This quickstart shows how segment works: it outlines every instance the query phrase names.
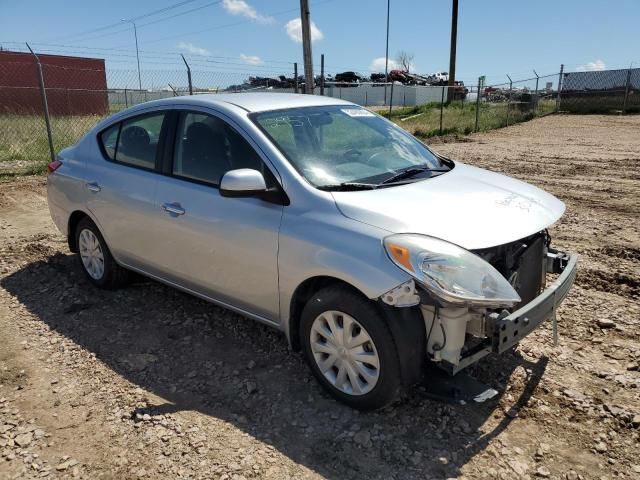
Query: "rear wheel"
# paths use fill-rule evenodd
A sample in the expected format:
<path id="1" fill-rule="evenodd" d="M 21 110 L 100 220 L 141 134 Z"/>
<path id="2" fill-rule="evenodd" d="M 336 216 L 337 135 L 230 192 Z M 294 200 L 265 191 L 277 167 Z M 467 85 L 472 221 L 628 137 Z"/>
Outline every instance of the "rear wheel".
<path id="1" fill-rule="evenodd" d="M 85 217 L 77 224 L 75 235 L 79 262 L 84 272 L 91 283 L 98 287 L 106 289 L 112 289 L 117 288 L 126 284 L 129 278 L 129 272 L 117 264 L 113 258 L 98 228 L 90 218 Z"/>
<path id="2" fill-rule="evenodd" d="M 345 288 L 329 287 L 320 291 L 309 300 L 302 313 L 300 335 L 301 344 L 307 360 L 316 378 L 333 397 L 354 408 L 365 410 L 380 408 L 392 402 L 397 396 L 401 387 L 400 365 L 394 340 L 384 320 L 370 301 Z"/>

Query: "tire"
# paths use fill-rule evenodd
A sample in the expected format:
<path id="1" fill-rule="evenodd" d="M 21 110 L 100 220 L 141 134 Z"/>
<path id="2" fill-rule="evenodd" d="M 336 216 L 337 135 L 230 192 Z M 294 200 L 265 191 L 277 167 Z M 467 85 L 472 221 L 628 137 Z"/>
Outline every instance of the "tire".
<path id="1" fill-rule="evenodd" d="M 397 349 L 389 328 L 373 302 L 344 287 L 328 287 L 313 295 L 302 310 L 300 330 L 300 343 L 307 361 L 315 377 L 331 396 L 343 403 L 359 410 L 372 410 L 381 408 L 393 402 L 399 395 L 402 385 L 400 364 Z M 370 339 L 358 346 L 366 337 Z"/>
<path id="2" fill-rule="evenodd" d="M 75 239 L 78 252 L 77 255 L 78 261 L 88 280 L 97 287 L 104 289 L 115 289 L 123 286 L 127 284 L 129 279 L 129 272 L 125 269 L 116 263 L 104 239 L 96 225 L 88 216 L 78 222 L 75 233 Z"/>

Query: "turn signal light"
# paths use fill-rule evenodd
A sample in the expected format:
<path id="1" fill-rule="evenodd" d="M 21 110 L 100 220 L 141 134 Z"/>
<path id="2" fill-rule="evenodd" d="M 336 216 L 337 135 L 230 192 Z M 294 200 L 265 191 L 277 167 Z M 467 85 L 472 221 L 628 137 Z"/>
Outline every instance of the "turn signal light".
<path id="1" fill-rule="evenodd" d="M 413 272 L 415 270 L 411 264 L 410 253 L 408 248 L 394 244 L 389 243 L 387 246 L 388 251 L 395 261 L 403 266 L 408 270 Z"/>

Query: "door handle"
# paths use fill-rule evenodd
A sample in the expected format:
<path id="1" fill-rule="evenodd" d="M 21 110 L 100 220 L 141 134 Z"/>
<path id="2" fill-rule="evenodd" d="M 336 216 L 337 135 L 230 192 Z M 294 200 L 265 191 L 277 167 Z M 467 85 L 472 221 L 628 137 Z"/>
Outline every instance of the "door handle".
<path id="1" fill-rule="evenodd" d="M 169 214 L 177 216 L 177 215 L 181 215 L 185 214 L 185 210 L 182 208 L 180 204 L 176 203 L 165 203 L 162 205 L 162 209 Z"/>
<path id="2" fill-rule="evenodd" d="M 86 188 L 90 191 L 96 193 L 101 191 L 101 188 L 99 184 L 95 182 L 88 182 L 90 183 L 86 183 Z"/>

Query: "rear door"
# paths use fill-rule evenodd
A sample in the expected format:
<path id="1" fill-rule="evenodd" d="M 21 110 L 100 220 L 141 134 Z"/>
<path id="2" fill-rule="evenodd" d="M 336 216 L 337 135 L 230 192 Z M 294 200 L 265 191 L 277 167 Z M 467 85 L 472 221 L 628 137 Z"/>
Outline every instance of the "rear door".
<path id="1" fill-rule="evenodd" d="M 161 266 L 154 263 L 158 256 L 153 254 L 156 246 L 152 233 L 155 229 L 153 222 L 156 214 L 155 201 L 155 193 L 158 175 L 156 171 L 160 164 L 164 131 L 167 127 L 169 115 L 164 111 L 153 111 L 124 120 L 108 128 L 99 134 L 98 140 L 101 145 L 103 158 L 95 159 L 87 164 L 87 173 L 85 187 L 87 191 L 87 207 L 96 219 L 113 255 L 122 263 L 154 273 L 158 272 Z"/>
<path id="2" fill-rule="evenodd" d="M 220 179 L 226 171 L 238 168 L 251 168 L 262 171 L 268 186 L 275 186 L 277 182 L 263 155 L 246 135 L 228 119 L 209 111 L 181 111 L 177 120 L 174 146 L 167 142 L 167 147 L 172 155 L 164 175 L 159 178 L 156 192 L 157 214 L 162 233 L 157 246 L 163 250 L 161 255 L 168 263 L 173 281 L 196 292 L 276 322 L 278 315 L 278 274 L 277 269 L 278 235 L 283 206 L 255 198 L 230 198 L 221 196 L 218 189 Z"/>

